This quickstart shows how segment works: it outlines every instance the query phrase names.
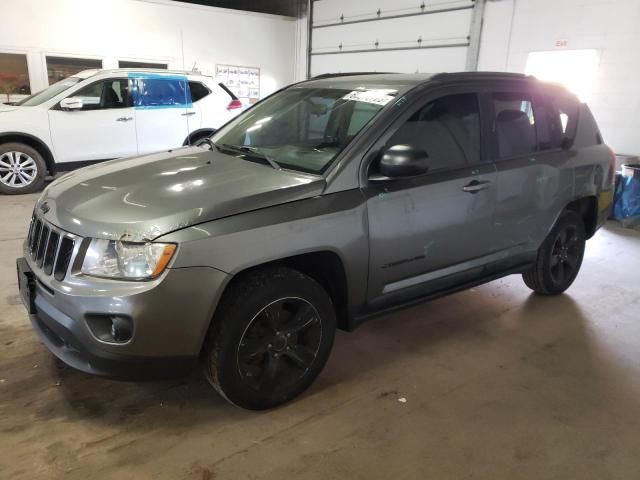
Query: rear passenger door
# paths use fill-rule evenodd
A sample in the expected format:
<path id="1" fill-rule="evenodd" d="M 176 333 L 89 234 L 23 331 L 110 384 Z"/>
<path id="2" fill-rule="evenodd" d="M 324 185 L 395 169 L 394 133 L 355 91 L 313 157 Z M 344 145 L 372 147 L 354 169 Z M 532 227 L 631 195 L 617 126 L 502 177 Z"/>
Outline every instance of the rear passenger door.
<path id="1" fill-rule="evenodd" d="M 130 74 L 132 82 L 133 103 L 135 112 L 136 129 L 138 152 L 142 154 L 174 148 L 182 146 L 188 135 L 189 124 L 188 120 L 190 113 L 194 111 L 186 76 L 182 75 L 154 74 Z"/>
<path id="2" fill-rule="evenodd" d="M 438 95 L 433 94 L 426 96 L 393 125 L 372 152 L 367 174 L 369 179 L 364 191 L 367 198 L 370 251 L 369 270 L 369 300 L 373 308 L 383 307 L 386 302 L 393 303 L 446 287 L 441 281 L 445 278 L 459 282 L 462 275 L 479 276 L 486 257 L 492 249 L 494 204 L 495 200 L 495 172 L 493 164 L 482 158 L 480 108 L 476 92 L 458 88 Z M 420 176 L 382 180 L 375 180 L 377 163 L 384 148 L 400 144 L 407 144 L 426 151 L 429 161 L 429 172 Z"/>
<path id="3" fill-rule="evenodd" d="M 538 248 L 562 207 L 563 199 L 570 198 L 573 182 L 571 170 L 564 168 L 568 159 L 568 151 L 562 149 L 562 133 L 559 113 L 551 98 L 535 88 L 506 86 L 487 94 L 487 102 L 492 112 L 492 123 L 493 157 L 497 172 L 495 240 L 498 247 L 511 255 L 531 253 Z"/>

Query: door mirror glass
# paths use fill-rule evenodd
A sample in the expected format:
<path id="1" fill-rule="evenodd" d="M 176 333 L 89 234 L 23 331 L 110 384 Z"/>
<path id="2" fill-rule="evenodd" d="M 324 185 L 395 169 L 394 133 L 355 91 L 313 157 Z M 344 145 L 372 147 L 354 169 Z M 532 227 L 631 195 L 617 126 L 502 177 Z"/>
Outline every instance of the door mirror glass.
<path id="1" fill-rule="evenodd" d="M 407 177 L 421 175 L 428 171 L 428 156 L 425 151 L 407 144 L 399 144 L 390 147 L 384 150 L 378 168 L 378 173 L 388 178 Z"/>
<path id="2" fill-rule="evenodd" d="M 60 105 L 61 109 L 68 111 L 73 110 L 81 110 L 83 107 L 83 100 L 78 97 L 69 97 L 60 101 Z"/>

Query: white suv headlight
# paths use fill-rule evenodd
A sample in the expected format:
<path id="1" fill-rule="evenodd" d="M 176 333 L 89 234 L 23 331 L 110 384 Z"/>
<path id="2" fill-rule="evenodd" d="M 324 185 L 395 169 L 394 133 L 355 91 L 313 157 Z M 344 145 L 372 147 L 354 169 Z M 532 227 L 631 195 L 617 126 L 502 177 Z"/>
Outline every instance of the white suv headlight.
<path id="1" fill-rule="evenodd" d="M 156 278 L 163 272 L 171 259 L 176 249 L 176 244 L 154 243 L 150 242 L 146 243 L 123 242 L 119 241 L 99 239 L 92 239 L 89 247 L 86 252 L 81 270 L 83 274 L 99 277 L 139 280 Z"/>

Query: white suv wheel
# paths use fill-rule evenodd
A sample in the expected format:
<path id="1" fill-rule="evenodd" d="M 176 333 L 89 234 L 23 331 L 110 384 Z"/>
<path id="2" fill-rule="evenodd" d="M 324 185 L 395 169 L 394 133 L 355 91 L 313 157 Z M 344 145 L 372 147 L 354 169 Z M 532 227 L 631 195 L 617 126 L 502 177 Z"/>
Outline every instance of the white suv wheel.
<path id="1" fill-rule="evenodd" d="M 37 177 L 38 171 L 38 166 L 35 160 L 29 155 L 23 152 L 15 151 L 10 151 L 0 154 L 0 182 L 5 185 L 12 188 L 22 188 L 31 185 Z"/>

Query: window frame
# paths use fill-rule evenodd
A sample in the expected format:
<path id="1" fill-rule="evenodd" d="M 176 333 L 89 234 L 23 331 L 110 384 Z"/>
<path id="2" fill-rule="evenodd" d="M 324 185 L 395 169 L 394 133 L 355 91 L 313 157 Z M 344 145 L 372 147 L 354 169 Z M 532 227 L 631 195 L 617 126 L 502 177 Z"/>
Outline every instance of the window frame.
<path id="1" fill-rule="evenodd" d="M 44 79 L 48 87 L 52 85 L 49 81 L 49 66 L 48 57 L 76 60 L 84 60 L 100 62 L 100 67 L 83 68 L 81 71 L 95 69 L 100 70 L 104 69 L 104 58 L 100 57 L 83 55 L 72 54 L 56 52 L 42 52 L 41 55 L 42 59 L 43 73 Z M 73 76 L 76 74 L 72 74 L 68 76 Z"/>
<path id="2" fill-rule="evenodd" d="M 32 83 L 32 79 L 31 72 L 29 66 L 29 52 L 25 50 L 20 50 L 4 49 L 4 48 L 0 50 L 0 54 L 15 55 L 21 55 L 25 57 L 26 64 L 27 70 L 27 77 L 29 85 L 29 94 L 17 94 L 5 93 L 0 91 L 0 97 L 6 95 L 7 97 L 12 96 L 21 96 L 21 99 L 14 101 L 19 101 L 32 95 L 37 92 L 33 91 Z"/>
<path id="3" fill-rule="evenodd" d="M 475 82 L 461 82 L 453 85 L 430 86 L 420 92 L 412 99 L 408 98 L 404 105 L 408 105 L 389 125 L 368 150 L 363 157 L 360 169 L 360 183 L 363 187 L 369 184 L 369 175 L 372 164 L 378 160 L 383 149 L 390 147 L 389 141 L 398 130 L 415 114 L 431 102 L 445 96 L 460 94 L 476 94 L 478 103 L 480 130 L 480 158 L 478 162 L 470 163 L 434 170 L 412 178 L 419 178 L 447 174 L 461 170 L 470 169 L 492 163 L 489 154 L 491 146 L 488 142 L 487 120 L 488 116 L 486 100 L 483 95 L 486 89 L 482 84 Z M 410 91 L 399 97 L 410 97 Z"/>

